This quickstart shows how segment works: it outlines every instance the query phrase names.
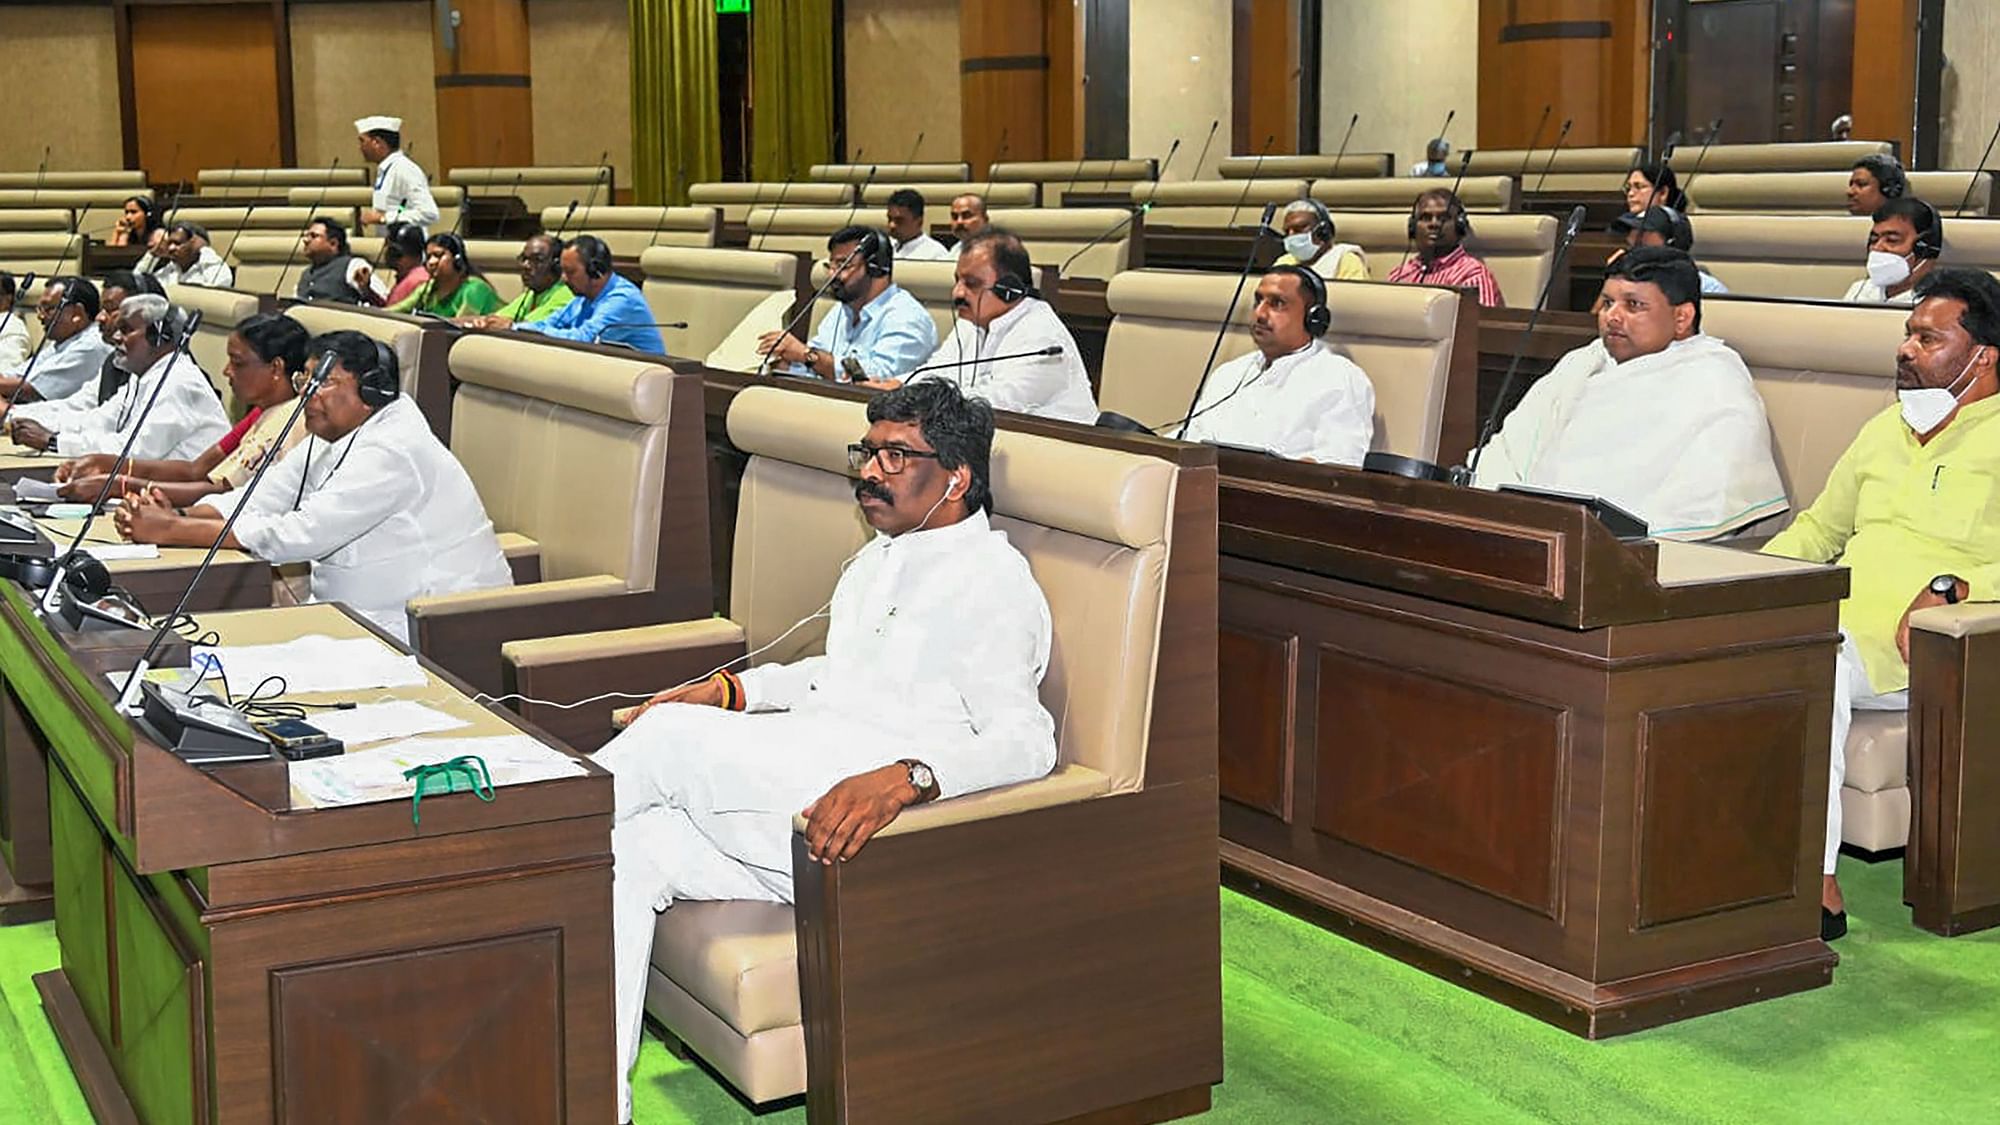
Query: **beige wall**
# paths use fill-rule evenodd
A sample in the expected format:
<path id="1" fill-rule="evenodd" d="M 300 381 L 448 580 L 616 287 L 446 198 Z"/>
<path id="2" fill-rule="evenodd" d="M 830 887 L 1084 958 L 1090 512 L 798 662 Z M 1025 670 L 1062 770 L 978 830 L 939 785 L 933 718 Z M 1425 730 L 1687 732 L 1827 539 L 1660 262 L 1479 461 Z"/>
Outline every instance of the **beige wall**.
<path id="1" fill-rule="evenodd" d="M 956 161 L 961 159 L 960 35 L 957 0 L 845 0 L 845 107 L 847 127 L 846 150 L 851 158 L 858 150 L 868 162 L 902 163 L 922 132 L 923 140 L 915 161 Z"/>
<path id="2" fill-rule="evenodd" d="M 626 0 L 529 0 L 530 60 L 535 163 L 543 165 L 591 165 L 607 151 L 620 193 L 630 188 L 633 144 L 630 87 L 630 31 Z"/>
<path id="3" fill-rule="evenodd" d="M 1942 162 L 1936 166 L 1951 169 L 1969 168 L 1978 161 L 2000 115 L 2000 7 L 1985 0 L 1962 1 L 1945 4 L 1944 48 L 1945 68 L 1941 84 L 1942 116 L 1940 132 Z"/>
<path id="4" fill-rule="evenodd" d="M 59 170 L 100 170 L 124 168 L 113 22 L 110 8 L 38 5 L 0 7 L 0 75 L 5 75 L 5 110 L 0 113 L 0 170 L 34 171 L 42 162 L 45 145 L 49 150 L 48 167 Z"/>
<path id="5" fill-rule="evenodd" d="M 1477 137 L 1477 84 L 1478 0 L 1382 0 L 1368 3 L 1331 3 L 1323 8 L 1321 122 L 1323 151 L 1336 151 L 1353 114 L 1361 115 L 1348 148 L 1357 152 L 1393 152 L 1398 175 L 1422 158 L 1424 147 L 1453 108 L 1457 110 L 1448 137 L 1457 153 Z"/>
<path id="6" fill-rule="evenodd" d="M 298 165 L 323 168 L 337 157 L 345 168 L 360 163 L 353 121 L 365 115 L 384 114 L 404 118 L 403 143 L 414 159 L 437 180 L 438 143 L 430 5 L 401 2 L 291 4 L 290 11 Z"/>
<path id="7" fill-rule="evenodd" d="M 1163 158 L 1177 136 L 1187 154 L 1177 157 L 1166 178 L 1173 180 L 1214 178 L 1216 164 L 1230 153 L 1233 66 L 1231 5 L 1215 0 L 1130 0 L 1129 156 Z M 1221 125 L 1200 169 L 1192 162 L 1211 121 L 1220 119 Z"/>

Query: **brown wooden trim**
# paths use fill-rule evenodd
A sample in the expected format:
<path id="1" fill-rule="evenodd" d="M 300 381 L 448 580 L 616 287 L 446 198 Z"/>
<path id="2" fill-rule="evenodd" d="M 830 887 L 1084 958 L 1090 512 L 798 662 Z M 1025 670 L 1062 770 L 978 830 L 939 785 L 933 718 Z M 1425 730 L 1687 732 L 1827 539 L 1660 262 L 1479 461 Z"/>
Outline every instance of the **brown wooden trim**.
<path id="1" fill-rule="evenodd" d="M 439 74 L 434 77 L 435 88 L 480 87 L 527 88 L 531 86 L 530 76 L 523 74 L 498 74 L 463 73 L 459 74 Z"/>
<path id="2" fill-rule="evenodd" d="M 1323 7 L 1320 0 L 1298 0 L 1298 14 L 1297 47 L 1299 60 L 1297 153 L 1324 152 L 1321 128 Z"/>
<path id="3" fill-rule="evenodd" d="M 1251 104 L 1253 91 L 1253 74 L 1256 62 L 1252 52 L 1252 32 L 1254 0 L 1233 0 L 1231 10 L 1232 74 L 1231 123 L 1232 127 L 1230 152 L 1253 151 L 1256 146 L 1252 138 Z"/>
<path id="4" fill-rule="evenodd" d="M 0 927 L 46 921 L 54 916 L 54 898 L 52 886 L 25 888 L 16 883 L 4 864 L 0 864 Z M 46 851 L 47 843 L 45 838 L 42 845 Z"/>
<path id="5" fill-rule="evenodd" d="M 113 0 L 115 55 L 117 68 L 123 159 L 126 168 L 140 169 L 138 131 L 136 113 L 135 80 L 132 59 L 132 46 L 129 9 L 130 0 Z"/>
<path id="6" fill-rule="evenodd" d="M 962 59 L 960 69 L 961 74 L 967 74 L 990 71 L 1031 70 L 1047 70 L 1050 64 L 1049 55 L 996 56 Z"/>
<path id="7" fill-rule="evenodd" d="M 283 167 L 295 167 L 298 161 L 297 151 L 292 49 L 289 28 L 288 0 L 270 0 L 274 31 L 274 53 L 276 57 L 279 160 Z"/>
<path id="8" fill-rule="evenodd" d="M 117 1077 L 111 1061 L 91 1027 L 74 990 L 62 970 L 54 969 L 32 977 L 46 1014 L 77 1080 L 93 1119 L 103 1125 L 138 1125 L 139 1120 Z"/>
<path id="9" fill-rule="evenodd" d="M 1568 20 L 1508 25 L 1501 28 L 1498 39 L 1504 43 L 1560 39 L 1610 39 L 1614 33 L 1611 21 Z"/>

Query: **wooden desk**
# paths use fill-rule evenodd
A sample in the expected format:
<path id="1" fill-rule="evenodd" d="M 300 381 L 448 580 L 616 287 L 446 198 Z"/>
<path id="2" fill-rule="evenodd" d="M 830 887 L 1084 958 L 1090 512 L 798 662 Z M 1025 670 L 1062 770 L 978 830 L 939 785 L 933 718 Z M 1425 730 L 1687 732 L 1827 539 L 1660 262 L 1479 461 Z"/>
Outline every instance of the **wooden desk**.
<path id="1" fill-rule="evenodd" d="M 530 210 L 518 196 L 466 195 L 460 220 L 465 237 L 501 240 L 522 240 L 540 232 L 540 214 Z"/>
<path id="2" fill-rule="evenodd" d="M 27 720 L 12 685 L 0 697 L 0 926 L 45 920 L 53 914 L 53 855 L 51 851 L 45 742 Z M 273 572 L 269 564 L 240 552 L 221 551 L 190 606 L 196 612 L 268 606 L 272 602 Z M 117 561 L 106 565 L 114 580 L 154 613 L 167 613 L 178 600 L 205 552 L 180 548 L 165 548 L 158 559 Z M 80 520 L 41 521 L 43 528 L 64 547 L 73 536 Z M 113 536 L 107 519 L 92 529 L 95 540 L 98 527 Z"/>
<path id="3" fill-rule="evenodd" d="M 36 621 L 18 587 L 0 588 L 0 668 L 48 747 L 61 968 L 35 977 L 43 1002 L 97 1120 L 251 1125 L 277 1121 L 389 1122 L 447 1104 L 467 1120 L 604 1122 L 614 1118 L 610 910 L 611 779 L 592 764 L 582 776 L 500 789 L 491 804 L 467 794 L 426 796 L 418 827 L 406 801 L 319 810 L 294 806 L 281 761 L 197 770 L 152 742 L 114 711 L 105 671 L 131 659 L 80 652 Z M 304 606 L 206 617 L 229 643 L 265 643 L 311 632 L 387 640 L 335 606 Z M 503 712 L 471 703 L 457 683 L 432 669 L 424 687 L 364 694 L 418 697 L 475 721 L 447 738 L 527 730 Z"/>
<path id="4" fill-rule="evenodd" d="M 1251 268 L 1260 271 L 1269 267 L 1284 251 L 1281 239 L 1267 236 L 1257 241 L 1255 232 L 1206 228 L 1178 228 L 1154 224 L 1147 226 L 1144 242 L 1144 267 L 1149 268 L 1172 268 L 1234 273 L 1241 271 L 1252 250 L 1253 239 L 1258 242 Z"/>
<path id="5" fill-rule="evenodd" d="M 1957 636 L 1913 628 L 1910 633 L 1909 784 L 1913 812 L 1904 859 L 1904 898 L 1911 908 L 1913 925 L 1944 936 L 1956 936 L 2000 926 L 2000 820 L 1992 812 L 2000 794 L 2000 658 L 2000 632 L 1973 631 Z"/>

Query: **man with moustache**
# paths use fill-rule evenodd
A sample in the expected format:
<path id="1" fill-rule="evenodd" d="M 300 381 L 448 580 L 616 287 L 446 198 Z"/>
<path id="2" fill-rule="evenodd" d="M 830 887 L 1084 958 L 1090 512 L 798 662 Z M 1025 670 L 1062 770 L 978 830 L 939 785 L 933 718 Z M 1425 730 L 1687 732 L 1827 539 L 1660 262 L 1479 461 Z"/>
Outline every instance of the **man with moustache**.
<path id="1" fill-rule="evenodd" d="M 498 329 L 545 320 L 568 305 L 575 296 L 563 279 L 560 264 L 565 245 L 562 239 L 546 234 L 535 234 L 526 240 L 517 258 L 523 290 L 519 296 L 490 315 L 460 317 L 459 323 L 472 327 Z"/>
<path id="2" fill-rule="evenodd" d="M 103 345 L 95 351 L 102 357 L 98 370 L 67 397 L 30 401 L 26 395 L 8 412 L 9 423 L 33 421 L 52 431 L 59 416 L 86 414 L 119 390 L 130 377 L 117 346 L 122 319 L 122 304 L 128 295 L 164 295 L 163 288 L 153 276 L 119 270 L 106 273 L 99 294 L 100 309 L 93 334 Z"/>
<path id="3" fill-rule="evenodd" d="M 937 345 L 937 326 L 918 300 L 893 282 L 894 251 L 890 237 L 882 231 L 852 224 L 835 232 L 828 241 L 829 294 L 840 303 L 821 320 L 809 343 L 802 343 L 790 333 L 779 331 L 764 334 L 758 341 L 759 354 L 768 356 L 774 370 L 844 382 L 878 383 L 900 379 L 918 367 Z"/>
<path id="4" fill-rule="evenodd" d="M 88 280 L 74 276 L 51 278 L 40 296 L 35 310 L 47 337 L 38 355 L 32 354 L 14 369 L 0 372 L 0 396 L 20 398 L 22 403 L 64 399 L 95 380 L 113 344 L 106 336 L 89 330 L 101 311 L 101 292 Z"/>
<path id="5" fill-rule="evenodd" d="M 628 1075 L 637 1056 L 655 916 L 678 900 L 745 899 L 788 903 L 792 898 L 791 818 L 803 809 L 808 855 L 823 865 L 850 859 L 906 806 L 1041 777 L 1055 762 L 1054 724 L 1037 693 L 1050 658 L 1052 629 L 1048 606 L 1024 558 L 990 522 L 993 413 L 946 382 L 926 380 L 872 399 L 866 436 L 848 448 L 861 514 L 877 535 L 847 563 L 832 590 L 824 656 L 727 672 L 655 694 L 632 725 L 595 756 L 614 777 L 614 975 L 621 1122 L 632 1119 Z"/>
<path id="6" fill-rule="evenodd" d="M 1453 190 L 1440 188 L 1427 191 L 1418 197 L 1410 216 L 1410 230 L 1416 256 L 1405 261 L 1389 274 L 1389 282 L 1473 289 L 1481 306 L 1502 307 L 1505 303 L 1497 281 L 1487 265 L 1464 248 L 1463 240 L 1471 231 L 1465 208 Z"/>
<path id="7" fill-rule="evenodd" d="M 1850 592 L 1839 608 L 1842 639 L 1836 679 L 1822 895 L 1822 937 L 1829 941 L 1845 935 L 1848 920 L 1834 869 L 1841 837 L 1845 749 L 1853 710 L 1907 710 L 1910 614 L 1923 608 L 2000 597 L 2000 374 L 2000 283 L 1980 269 L 1940 268 L 1918 281 L 1904 339 L 1896 354 L 1898 401 L 1869 420 L 1834 467 L 1820 496 L 1764 548 L 1770 553 L 1817 562 L 1838 561 L 1850 571 Z"/>
<path id="8" fill-rule="evenodd" d="M 15 443 L 68 457 L 117 452 L 130 443 L 130 456 L 145 459 L 191 459 L 229 432 L 230 423 L 212 383 L 192 355 L 179 351 L 187 319 L 164 296 L 129 295 L 120 306 L 117 340 L 122 367 L 134 376 L 113 394 L 88 411 L 61 414 L 44 420 L 10 418 L 9 427 Z"/>
<path id="9" fill-rule="evenodd" d="M 956 197 L 951 201 L 949 211 L 949 230 L 955 241 L 957 251 L 962 252 L 967 243 L 975 236 L 985 232 L 989 225 L 987 206 L 984 196 L 974 193 L 968 193 Z"/>

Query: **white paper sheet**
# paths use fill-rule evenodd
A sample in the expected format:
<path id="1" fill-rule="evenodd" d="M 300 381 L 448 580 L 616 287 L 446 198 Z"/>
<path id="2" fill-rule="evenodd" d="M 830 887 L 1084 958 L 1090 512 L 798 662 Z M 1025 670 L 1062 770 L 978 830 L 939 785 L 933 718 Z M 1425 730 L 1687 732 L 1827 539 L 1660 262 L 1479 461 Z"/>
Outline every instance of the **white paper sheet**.
<path id="1" fill-rule="evenodd" d="M 208 653 L 219 661 L 231 695 L 246 695 L 269 676 L 281 676 L 285 682 L 285 694 L 335 693 L 384 688 L 418 686 L 426 683 L 426 676 L 415 657 L 398 652 L 376 639 L 367 637 L 339 639 L 313 633 L 281 644 L 254 646 L 228 646 L 194 648 L 189 665 L 199 664 Z"/>
<path id="2" fill-rule="evenodd" d="M 468 721 L 415 701 L 399 700 L 362 705 L 350 710 L 313 712 L 306 721 L 351 748 L 364 744 L 392 739 L 402 739 L 469 726 Z"/>
<path id="3" fill-rule="evenodd" d="M 301 798 L 311 806 L 323 808 L 411 798 L 415 782 L 403 777 L 403 772 L 418 765 L 441 763 L 467 754 L 482 758 L 495 788 L 586 774 L 582 762 L 529 736 L 517 734 L 474 738 L 424 738 L 400 741 L 382 747 L 290 764 L 290 783 Z M 443 792 L 426 789 L 426 797 L 441 796 Z"/>
<path id="4" fill-rule="evenodd" d="M 60 499 L 58 487 L 54 482 L 27 478 L 22 478 L 14 482 L 13 489 L 17 501 L 32 503 L 52 503 Z"/>
<path id="5" fill-rule="evenodd" d="M 81 550 L 103 562 L 156 559 L 160 557 L 160 549 L 157 545 L 133 543 L 121 544 L 110 544 L 88 543 Z"/>

